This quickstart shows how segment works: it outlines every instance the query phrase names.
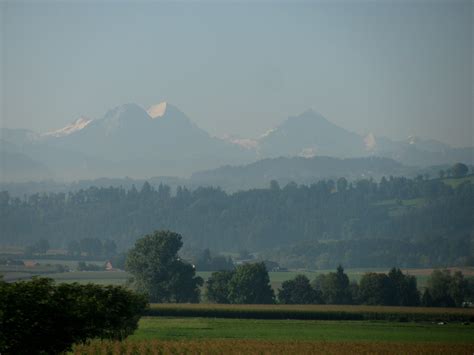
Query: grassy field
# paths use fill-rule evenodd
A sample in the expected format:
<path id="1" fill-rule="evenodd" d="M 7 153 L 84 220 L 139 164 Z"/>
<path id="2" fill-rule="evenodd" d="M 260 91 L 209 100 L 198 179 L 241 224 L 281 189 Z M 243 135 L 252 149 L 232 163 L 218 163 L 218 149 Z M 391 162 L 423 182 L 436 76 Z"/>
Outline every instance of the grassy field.
<path id="1" fill-rule="evenodd" d="M 411 323 L 352 321 L 271 320 L 203 318 L 183 318 L 145 317 L 140 320 L 139 329 L 131 336 L 129 340 L 148 340 L 152 339 L 169 340 L 204 339 L 243 339 L 266 340 L 332 341 L 358 341 L 429 342 L 452 343 L 474 343 L 474 325 L 464 325 L 460 323 L 441 325 L 426 323 Z"/>
<path id="2" fill-rule="evenodd" d="M 28 279 L 34 276 L 45 276 L 55 272 L 56 268 L 50 265 L 41 265 L 33 267 L 29 267 L 21 265 L 0 265 L 0 275 L 3 275 L 4 280 L 9 281 L 14 281 L 24 279 Z"/>
<path id="3" fill-rule="evenodd" d="M 55 267 L 47 267 L 42 264 L 37 269 L 21 267 L 0 267 L 0 274 L 3 274 L 6 281 L 14 281 L 17 279 L 27 279 L 36 274 L 41 274 L 41 276 L 50 277 L 60 282 L 70 282 L 106 284 L 120 285 L 124 285 L 130 276 L 128 273 L 117 271 L 76 271 L 61 273 L 49 273 L 47 271 Z M 281 287 L 281 283 L 294 277 L 299 274 L 305 274 L 310 280 L 314 280 L 318 275 L 335 271 L 331 269 L 326 270 L 308 271 L 299 271 L 269 272 L 270 280 L 272 287 L 276 291 Z M 434 269 L 405 269 L 402 271 L 417 277 L 418 285 L 421 289 L 424 287 L 429 276 Z M 388 272 L 387 268 L 366 268 L 364 269 L 349 269 L 345 270 L 348 276 L 351 281 L 359 281 L 363 274 L 369 271 L 374 272 Z M 467 277 L 474 277 L 474 267 L 464 267 L 462 268 L 449 268 L 453 271 L 459 270 Z M 213 272 L 197 272 L 197 275 L 202 277 L 206 281 Z M 61 263 L 61 262 L 55 259 L 56 263 Z M 78 265 L 76 261 L 74 265 Z"/>
<path id="4" fill-rule="evenodd" d="M 105 285 L 109 284 L 114 285 L 125 285 L 126 282 L 131 275 L 125 272 L 121 271 L 72 271 L 74 272 L 69 272 L 52 274 L 48 276 L 52 278 L 58 282 L 64 282 L 93 283 Z"/>
<path id="5" fill-rule="evenodd" d="M 379 201 L 374 205 L 387 208 L 389 215 L 393 217 L 401 215 L 407 211 L 407 209 L 416 208 L 422 207 L 426 202 L 426 199 L 422 198 L 416 198 L 414 199 L 410 199 L 400 200 L 394 199 Z"/>
<path id="6" fill-rule="evenodd" d="M 60 259 L 23 259 L 26 261 L 35 261 L 43 265 L 44 264 L 48 264 L 53 265 L 57 264 L 64 265 L 68 267 L 73 270 L 77 268 L 79 260 L 80 261 L 82 261 L 88 264 L 93 264 L 99 266 L 103 266 L 105 263 L 105 259 L 104 261 L 90 260 L 84 259 L 86 260 L 80 260 Z"/>
<path id="7" fill-rule="evenodd" d="M 446 178 L 442 180 L 445 184 L 449 185 L 454 188 L 463 183 L 468 181 L 473 184 L 474 184 L 474 174 L 473 174 L 460 178 Z"/>
<path id="8" fill-rule="evenodd" d="M 200 318 L 143 317 L 140 322 L 138 330 L 125 342 L 103 342 L 97 341 L 85 346 L 76 346 L 74 354 L 171 354 L 200 354 L 312 354 L 316 353 L 335 354 L 349 353 L 366 354 L 472 354 L 474 350 L 474 326 L 458 324 L 406 323 L 355 321 L 350 322 L 336 321 L 259 320 Z"/>

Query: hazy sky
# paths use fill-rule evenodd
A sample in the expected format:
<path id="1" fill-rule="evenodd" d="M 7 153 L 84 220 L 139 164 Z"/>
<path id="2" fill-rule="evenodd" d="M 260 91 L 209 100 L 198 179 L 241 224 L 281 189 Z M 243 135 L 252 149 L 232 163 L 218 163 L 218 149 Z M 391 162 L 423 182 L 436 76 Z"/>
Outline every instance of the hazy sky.
<path id="1" fill-rule="evenodd" d="M 45 131 L 61 127 L 82 115 L 99 118 L 109 109 L 124 103 L 135 102 L 145 107 L 164 100 L 176 105 L 201 127 L 214 135 L 231 134 L 256 137 L 290 116 L 312 108 L 339 125 L 359 133 L 373 133 L 399 139 L 414 135 L 439 139 L 456 146 L 474 145 L 473 108 L 473 68 L 474 6 L 472 1 L 399 1 L 265 2 L 122 2 L 118 5 L 109 1 L 0 1 L 1 11 L 0 75 L 1 85 L 1 126 Z"/>

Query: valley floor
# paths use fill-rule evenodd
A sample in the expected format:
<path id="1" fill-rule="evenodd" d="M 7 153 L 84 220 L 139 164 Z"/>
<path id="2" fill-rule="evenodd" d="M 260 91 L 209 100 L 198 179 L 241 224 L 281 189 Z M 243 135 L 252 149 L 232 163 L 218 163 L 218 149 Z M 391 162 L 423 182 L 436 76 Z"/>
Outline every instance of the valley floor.
<path id="1" fill-rule="evenodd" d="M 104 342 L 96 341 L 84 346 L 76 346 L 74 354 L 106 353 L 119 354 L 123 353 L 140 354 L 230 354 L 311 354 L 315 353 L 336 354 L 349 353 L 372 354 L 472 354 L 474 350 L 474 324 L 466 325 L 459 323 L 440 324 L 427 322 L 419 323 L 409 322 L 405 323 L 377 321 L 322 321 L 231 319 L 206 318 L 152 317 L 143 317 L 140 322 L 139 329 L 126 342 Z"/>

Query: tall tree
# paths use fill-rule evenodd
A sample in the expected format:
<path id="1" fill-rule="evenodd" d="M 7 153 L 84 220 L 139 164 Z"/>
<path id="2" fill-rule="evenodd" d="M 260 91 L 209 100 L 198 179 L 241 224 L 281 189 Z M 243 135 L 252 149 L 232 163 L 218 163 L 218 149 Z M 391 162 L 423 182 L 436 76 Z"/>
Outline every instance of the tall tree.
<path id="1" fill-rule="evenodd" d="M 453 274 L 452 276 L 449 270 L 434 270 L 427 281 L 427 289 L 424 291 L 429 293 L 432 306 L 441 307 L 448 307 L 461 306 L 462 304 L 468 296 L 468 284 L 462 273 L 458 271 Z"/>
<path id="2" fill-rule="evenodd" d="M 401 270 L 396 268 L 393 268 L 389 271 L 388 276 L 391 284 L 390 286 L 393 293 L 393 299 L 395 305 L 404 306 L 418 306 L 420 302 L 420 294 L 417 288 L 417 282 L 415 277 L 413 276 L 403 274 Z"/>
<path id="3" fill-rule="evenodd" d="M 468 172 L 469 170 L 467 166 L 465 164 L 461 163 L 457 163 L 452 166 L 451 170 L 454 177 L 461 177 L 465 176 Z"/>
<path id="4" fill-rule="evenodd" d="M 229 282 L 229 300 L 231 303 L 244 304 L 269 304 L 274 303 L 275 299 L 274 292 L 270 285 L 269 275 L 263 262 L 251 263 L 242 265 L 237 268 L 233 276 Z"/>
<path id="5" fill-rule="evenodd" d="M 280 303 L 287 304 L 309 304 L 320 303 L 320 297 L 317 291 L 313 289 L 308 278 L 304 275 L 297 275 L 294 279 L 285 281 L 282 284 L 281 289 L 278 290 L 278 299 Z"/>
<path id="6" fill-rule="evenodd" d="M 391 282 L 389 278 L 386 274 L 370 272 L 363 275 L 360 281 L 359 292 L 359 296 L 360 300 L 363 304 L 372 305 L 394 305 L 394 297 L 393 290 L 391 286 Z"/>
<path id="7" fill-rule="evenodd" d="M 206 299 L 211 302 L 218 303 L 222 303 L 226 304 L 230 303 L 229 294 L 229 283 L 234 275 L 235 271 L 218 271 L 212 273 L 211 277 L 207 280 L 206 285 Z"/>
<path id="8" fill-rule="evenodd" d="M 134 277 L 133 281 L 137 289 L 148 294 L 151 302 L 198 302 L 200 293 L 199 287 L 203 284 L 202 278 L 195 276 L 195 271 L 192 265 L 184 262 L 180 259 L 177 253 L 183 244 L 181 235 L 170 231 L 155 231 L 153 234 L 147 235 L 137 241 L 127 256 L 126 265 L 126 270 L 130 272 Z"/>
<path id="9" fill-rule="evenodd" d="M 332 272 L 326 275 L 320 275 L 315 281 L 315 289 L 320 291 L 323 299 L 325 303 L 330 304 L 351 304 L 352 300 L 351 289 L 349 283 L 349 279 L 342 266 L 339 265 L 336 272 Z"/>

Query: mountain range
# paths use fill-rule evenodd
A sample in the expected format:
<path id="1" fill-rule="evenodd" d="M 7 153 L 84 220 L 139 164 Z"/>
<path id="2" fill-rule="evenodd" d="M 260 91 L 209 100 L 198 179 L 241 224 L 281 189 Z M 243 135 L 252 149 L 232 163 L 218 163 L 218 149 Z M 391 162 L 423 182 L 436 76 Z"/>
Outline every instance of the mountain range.
<path id="1" fill-rule="evenodd" d="M 220 138 L 214 137 L 196 125 L 178 108 L 164 101 L 145 109 L 135 104 L 125 104 L 110 110 L 101 118 L 93 119 L 81 117 L 65 127 L 47 133 L 37 133 L 24 129 L 2 129 L 0 133 L 0 181 L 35 181 L 49 179 L 72 181 L 102 177 L 125 177 L 144 178 L 156 176 L 189 176 L 197 171 L 210 170 L 224 166 L 249 164 L 261 159 L 284 157 L 311 158 L 325 156 L 343 158 L 372 157 L 376 156 L 390 158 L 407 165 L 423 166 L 449 164 L 459 161 L 474 164 L 474 148 L 453 148 L 441 142 L 412 137 L 402 141 L 396 141 L 371 134 L 364 136 L 351 132 L 334 124 L 315 111 L 309 110 L 286 120 L 278 126 L 256 139 L 230 137 Z M 300 166 L 306 164 L 304 159 L 298 161 Z M 200 179 L 203 175 L 198 173 L 193 176 Z"/>

